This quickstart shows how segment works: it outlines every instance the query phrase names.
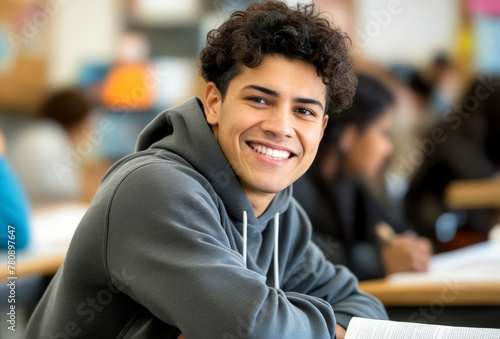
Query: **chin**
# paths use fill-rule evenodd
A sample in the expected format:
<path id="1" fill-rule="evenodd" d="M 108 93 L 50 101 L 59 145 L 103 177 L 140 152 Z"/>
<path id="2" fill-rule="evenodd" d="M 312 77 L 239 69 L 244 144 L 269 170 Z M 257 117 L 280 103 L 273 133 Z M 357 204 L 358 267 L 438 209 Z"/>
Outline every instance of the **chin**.
<path id="1" fill-rule="evenodd" d="M 261 182 L 259 185 L 255 185 L 254 188 L 259 191 L 264 193 L 271 194 L 276 194 L 280 192 L 289 186 L 279 186 L 270 184 L 268 185 L 263 185 Z"/>
<path id="2" fill-rule="evenodd" d="M 286 187 L 275 188 L 273 187 L 268 187 L 270 188 L 265 188 L 260 191 L 270 194 L 276 194 L 284 190 Z"/>

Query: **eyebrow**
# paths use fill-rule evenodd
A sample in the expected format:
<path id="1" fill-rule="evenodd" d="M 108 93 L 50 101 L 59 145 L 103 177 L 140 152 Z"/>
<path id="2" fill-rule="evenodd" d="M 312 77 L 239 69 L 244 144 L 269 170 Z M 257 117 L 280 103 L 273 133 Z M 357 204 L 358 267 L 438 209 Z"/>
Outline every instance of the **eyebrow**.
<path id="1" fill-rule="evenodd" d="M 248 85 L 243 88 L 245 89 L 254 89 L 274 97 L 278 97 L 280 96 L 279 92 L 269 89 L 268 88 L 256 85 Z M 295 98 L 294 101 L 295 103 L 310 104 L 316 105 L 319 106 L 324 112 L 324 108 L 322 104 L 318 101 L 314 99 L 306 98 Z"/>

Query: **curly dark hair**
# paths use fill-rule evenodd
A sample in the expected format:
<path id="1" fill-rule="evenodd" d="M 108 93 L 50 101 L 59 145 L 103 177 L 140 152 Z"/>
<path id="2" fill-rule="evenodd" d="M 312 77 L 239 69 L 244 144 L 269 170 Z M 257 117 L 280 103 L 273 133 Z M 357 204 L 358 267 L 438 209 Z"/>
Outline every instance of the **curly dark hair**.
<path id="1" fill-rule="evenodd" d="M 351 43 L 349 37 L 322 15 L 314 4 L 304 5 L 299 5 L 295 8 L 290 8 L 284 3 L 277 1 L 266 1 L 259 3 L 252 3 L 244 10 L 233 12 L 229 19 L 218 28 L 210 31 L 207 36 L 207 43 L 200 55 L 200 62 L 201 74 L 206 82 L 214 82 L 224 99 L 230 81 L 241 72 L 241 64 L 253 69 L 259 65 L 264 56 L 274 54 L 283 56 L 290 60 L 299 60 L 304 61 L 314 66 L 328 89 L 327 103 L 325 113 L 330 114 L 339 112 L 351 105 L 357 82 L 357 78 L 351 69 L 353 62 L 349 54 Z"/>

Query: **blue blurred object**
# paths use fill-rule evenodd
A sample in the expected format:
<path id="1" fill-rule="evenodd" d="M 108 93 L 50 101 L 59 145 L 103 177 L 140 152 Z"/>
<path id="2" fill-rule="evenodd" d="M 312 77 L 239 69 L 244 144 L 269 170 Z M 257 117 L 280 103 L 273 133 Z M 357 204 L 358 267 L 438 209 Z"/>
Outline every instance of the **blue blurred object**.
<path id="1" fill-rule="evenodd" d="M 144 127 L 151 122 L 156 115 L 162 111 L 156 108 L 148 111 L 136 112 L 124 112 L 108 111 L 102 114 L 95 123 L 96 127 L 105 119 L 109 120 L 112 127 L 110 132 L 106 133 L 103 133 L 103 139 L 99 146 L 98 155 L 101 158 L 114 159 L 118 159 L 127 155 L 133 153 L 138 136 Z"/>
<path id="2" fill-rule="evenodd" d="M 11 48 L 10 48 L 6 33 L 4 29 L 0 27 L 0 74 L 4 71 L 8 70 L 10 65 L 11 65 L 13 58 L 13 53 Z"/>
<path id="3" fill-rule="evenodd" d="M 103 81 L 109 71 L 111 65 L 106 63 L 92 62 L 87 62 L 81 67 L 78 77 L 78 84 L 83 87 L 88 87 L 95 84 Z"/>
<path id="4" fill-rule="evenodd" d="M 440 215 L 436 221 L 435 227 L 436 231 L 436 236 L 438 240 L 444 243 L 451 241 L 455 236 L 457 232 L 460 227 L 464 226 L 467 220 L 467 214 L 463 211 L 456 211 L 454 212 L 447 212 Z"/>
<path id="5" fill-rule="evenodd" d="M 496 16 L 490 16 L 479 14 L 474 17 L 475 48 L 476 66 L 479 73 L 488 74 L 494 73 L 495 74 L 500 74 L 500 17 Z"/>
<path id="6" fill-rule="evenodd" d="M 26 247 L 29 241 L 29 206 L 27 197 L 20 183 L 4 157 L 0 155 L 0 196 L 2 203 L 0 206 L 0 224 L 2 228 L 0 232 L 0 248 L 4 249 L 8 249 L 8 245 L 12 244 L 16 250 Z"/>
<path id="7" fill-rule="evenodd" d="M 7 57 L 9 53 L 8 52 L 7 42 L 5 36 L 4 30 L 0 28 L 0 62 L 1 62 Z"/>

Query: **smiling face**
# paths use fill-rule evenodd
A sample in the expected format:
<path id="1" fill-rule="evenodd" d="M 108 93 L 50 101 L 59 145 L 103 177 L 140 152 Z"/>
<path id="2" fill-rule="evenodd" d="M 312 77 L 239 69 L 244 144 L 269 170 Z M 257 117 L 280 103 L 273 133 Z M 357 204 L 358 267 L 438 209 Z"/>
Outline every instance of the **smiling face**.
<path id="1" fill-rule="evenodd" d="M 300 61 L 292 61 L 280 56 L 265 56 L 258 67 L 252 69 L 241 65 L 241 72 L 230 81 L 224 100 L 214 83 L 208 83 L 205 98 L 205 112 L 208 123 L 212 126 L 214 136 L 239 179 L 253 206 L 257 216 L 263 213 L 276 193 L 281 191 L 298 179 L 310 166 L 315 156 L 328 119 L 324 112 L 326 106 L 327 88 L 317 74 L 313 65 Z"/>

